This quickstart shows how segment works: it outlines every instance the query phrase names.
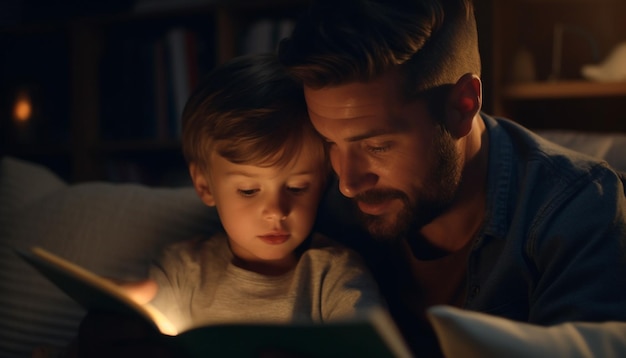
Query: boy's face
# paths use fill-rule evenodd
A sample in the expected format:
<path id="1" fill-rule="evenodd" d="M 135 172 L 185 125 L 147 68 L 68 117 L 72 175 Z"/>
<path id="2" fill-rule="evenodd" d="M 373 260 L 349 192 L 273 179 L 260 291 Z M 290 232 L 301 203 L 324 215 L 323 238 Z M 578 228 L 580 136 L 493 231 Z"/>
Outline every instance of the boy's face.
<path id="1" fill-rule="evenodd" d="M 198 190 L 201 197 L 207 205 L 216 205 L 222 223 L 228 235 L 233 253 L 240 259 L 253 264 L 263 261 L 265 265 L 274 263 L 284 266 L 285 262 L 293 262 L 294 257 L 293 252 L 308 236 L 312 228 L 323 189 L 325 173 L 321 170 L 324 159 L 321 144 L 310 138 L 304 141 L 302 151 L 286 167 L 272 166 L 268 167 L 249 165 L 235 164 L 216 154 L 211 155 L 210 173 L 202 178 L 206 180 L 208 190 L 204 193 Z M 199 183 L 194 179 L 197 189 Z"/>

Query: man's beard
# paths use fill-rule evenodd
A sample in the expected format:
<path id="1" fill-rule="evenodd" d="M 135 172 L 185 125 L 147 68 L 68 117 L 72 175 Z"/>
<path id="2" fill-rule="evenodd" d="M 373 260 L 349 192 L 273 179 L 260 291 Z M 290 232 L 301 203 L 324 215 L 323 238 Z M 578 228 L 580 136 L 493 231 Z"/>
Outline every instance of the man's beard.
<path id="1" fill-rule="evenodd" d="M 416 233 L 425 225 L 429 223 L 448 209 L 453 201 L 459 186 L 460 178 L 460 156 L 456 150 L 454 141 L 450 135 L 445 129 L 441 128 L 440 132 L 433 140 L 433 147 L 437 149 L 436 157 L 430 174 L 426 179 L 422 188 L 416 192 L 416 198 L 412 201 L 405 192 L 393 189 L 373 189 L 357 195 L 353 200 L 371 204 L 380 203 L 389 200 L 399 200 L 403 202 L 402 209 L 394 217 L 370 215 L 356 209 L 363 225 L 374 238 L 387 241 L 412 236 Z"/>

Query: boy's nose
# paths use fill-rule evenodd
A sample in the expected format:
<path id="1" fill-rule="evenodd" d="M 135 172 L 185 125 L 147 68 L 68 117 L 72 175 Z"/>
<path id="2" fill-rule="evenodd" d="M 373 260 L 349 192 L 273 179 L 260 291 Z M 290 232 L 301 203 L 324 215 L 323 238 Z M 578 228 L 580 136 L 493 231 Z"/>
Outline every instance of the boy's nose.
<path id="1" fill-rule="evenodd" d="M 278 197 L 273 198 L 269 200 L 265 208 L 264 213 L 264 217 L 268 220 L 272 220 L 281 221 L 285 220 L 288 214 L 288 207 L 286 199 L 279 195 Z"/>

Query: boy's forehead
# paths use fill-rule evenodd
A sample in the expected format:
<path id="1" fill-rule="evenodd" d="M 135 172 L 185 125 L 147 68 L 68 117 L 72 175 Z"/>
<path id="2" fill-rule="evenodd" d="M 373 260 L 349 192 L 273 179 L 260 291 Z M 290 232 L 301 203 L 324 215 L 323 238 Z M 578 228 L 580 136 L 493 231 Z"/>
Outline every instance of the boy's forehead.
<path id="1" fill-rule="evenodd" d="M 292 146 L 285 143 L 277 152 L 266 154 L 257 153 L 258 155 L 250 155 L 248 160 L 244 162 L 237 162 L 219 153 L 219 150 L 212 151 L 210 155 L 210 160 L 211 164 L 226 162 L 235 166 L 265 168 L 273 167 L 282 170 L 290 170 L 305 171 L 309 168 L 317 168 L 324 165 L 326 161 L 324 142 L 315 132 L 311 131 L 298 140 L 291 138 L 287 140 L 293 140 L 296 146 Z M 225 140 L 222 144 L 227 143 L 231 145 L 236 145 Z"/>
<path id="2" fill-rule="evenodd" d="M 288 177 L 301 176 L 317 177 L 322 178 L 325 174 L 321 168 L 318 160 L 311 156 L 303 156 L 288 163 L 234 163 L 223 157 L 219 156 L 214 159 L 212 168 L 214 173 L 221 175 L 254 178 L 268 180 L 281 180 Z"/>

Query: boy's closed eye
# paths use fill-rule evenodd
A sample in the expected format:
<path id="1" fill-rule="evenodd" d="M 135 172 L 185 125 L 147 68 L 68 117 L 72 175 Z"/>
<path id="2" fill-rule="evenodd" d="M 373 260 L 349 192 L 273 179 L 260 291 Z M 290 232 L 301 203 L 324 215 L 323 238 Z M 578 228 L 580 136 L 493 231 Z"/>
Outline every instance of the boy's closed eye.
<path id="1" fill-rule="evenodd" d="M 260 191 L 260 189 L 237 189 L 237 191 L 241 196 L 246 197 L 250 197 L 254 195 Z"/>
<path id="2" fill-rule="evenodd" d="M 288 186 L 287 189 L 290 192 L 297 195 L 306 193 L 309 189 L 309 186 L 307 185 L 303 186 Z"/>
<path id="3" fill-rule="evenodd" d="M 308 185 L 304 186 L 289 186 L 286 188 L 289 192 L 293 194 L 298 195 L 306 193 L 309 189 Z M 251 197 L 258 193 L 261 189 L 237 189 L 238 194 L 239 194 L 244 197 Z"/>

